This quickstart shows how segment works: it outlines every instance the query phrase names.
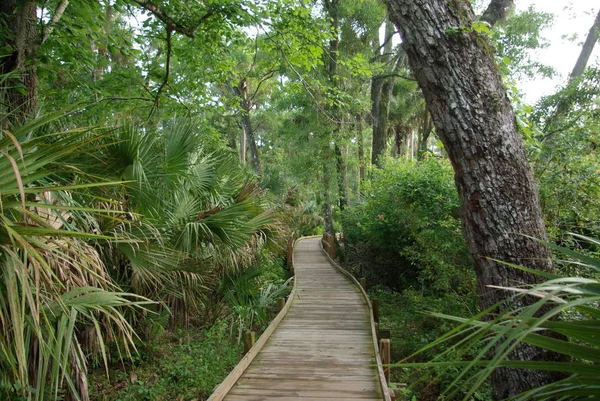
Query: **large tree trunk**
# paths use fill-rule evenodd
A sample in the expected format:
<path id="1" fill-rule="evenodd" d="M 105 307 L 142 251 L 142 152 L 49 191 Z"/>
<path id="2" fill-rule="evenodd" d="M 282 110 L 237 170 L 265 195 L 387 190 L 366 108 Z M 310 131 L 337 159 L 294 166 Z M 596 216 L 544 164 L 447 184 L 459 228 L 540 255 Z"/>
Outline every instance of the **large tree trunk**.
<path id="1" fill-rule="evenodd" d="M 38 80 L 35 59 L 40 46 L 36 23 L 36 3 L 32 0 L 19 1 L 15 0 L 1 0 L 0 5 L 0 24 L 6 27 L 9 35 L 5 40 L 13 52 L 7 55 L 0 55 L 0 75 L 11 74 L 6 90 L 4 102 L 7 108 L 6 112 L 10 113 L 5 123 L 14 122 L 21 122 L 36 111 L 38 102 Z"/>
<path id="2" fill-rule="evenodd" d="M 586 67 L 595 45 L 598 40 L 600 28 L 600 9 L 589 32 L 576 63 L 570 75 L 570 79 L 573 80 L 579 77 L 584 71 Z"/>
<path id="3" fill-rule="evenodd" d="M 455 180 L 460 195 L 464 232 L 475 268 L 478 282 L 480 306 L 486 308 L 505 300 L 507 293 L 487 286 L 516 286 L 537 281 L 537 276 L 494 262 L 492 258 L 526 266 L 543 271 L 553 271 L 550 252 L 545 246 L 522 235 L 545 239 L 546 233 L 536 188 L 526 157 L 522 140 L 517 128 L 513 111 L 494 60 L 494 52 L 486 37 L 470 31 L 455 30 L 451 27 L 468 27 L 475 18 L 468 0 L 387 0 L 390 17 L 400 30 L 411 67 L 422 90 L 437 133 L 444 144 L 455 171 Z M 492 377 L 496 397 L 504 398 L 547 383 L 553 379 L 553 375 L 548 373 L 499 368 Z M 533 347 L 523 346 L 511 356 L 526 360 L 541 360 L 552 357 Z"/>

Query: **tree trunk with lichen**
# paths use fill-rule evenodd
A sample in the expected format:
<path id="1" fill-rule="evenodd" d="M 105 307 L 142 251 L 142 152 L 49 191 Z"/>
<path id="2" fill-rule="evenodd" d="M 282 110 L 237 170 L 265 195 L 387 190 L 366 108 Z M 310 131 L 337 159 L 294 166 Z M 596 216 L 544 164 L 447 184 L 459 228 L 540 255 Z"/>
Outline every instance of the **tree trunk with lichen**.
<path id="1" fill-rule="evenodd" d="M 546 232 L 536 187 L 527 160 L 522 140 L 517 128 L 513 111 L 494 59 L 494 51 L 486 37 L 468 29 L 475 18 L 468 0 L 386 0 L 390 17 L 400 30 L 411 68 L 422 90 L 437 133 L 444 145 L 454 169 L 457 188 L 460 196 L 464 231 L 477 276 L 480 306 L 484 309 L 504 301 L 509 293 L 488 286 L 516 286 L 539 281 L 538 277 L 493 261 L 497 259 L 548 272 L 553 270 L 549 249 L 524 235 L 545 240 Z M 555 379 L 553 373 L 511 369 L 498 369 L 492 377 L 496 398 L 504 398 L 547 383 Z M 547 360 L 555 357 L 532 346 L 522 345 L 510 357 L 525 360 Z"/>
<path id="2" fill-rule="evenodd" d="M 31 0 L 22 1 L 12 0 L 2 0 L 0 4 L 0 24 L 6 35 L 5 41 L 9 48 L 9 53 L 0 55 L 0 74 L 5 75 L 10 74 L 4 101 L 2 107 L 8 108 L 4 112 L 8 117 L 4 124 L 23 121 L 35 112 L 38 102 L 38 80 L 35 59 L 40 44 L 37 30 L 36 9 L 36 2 Z"/>

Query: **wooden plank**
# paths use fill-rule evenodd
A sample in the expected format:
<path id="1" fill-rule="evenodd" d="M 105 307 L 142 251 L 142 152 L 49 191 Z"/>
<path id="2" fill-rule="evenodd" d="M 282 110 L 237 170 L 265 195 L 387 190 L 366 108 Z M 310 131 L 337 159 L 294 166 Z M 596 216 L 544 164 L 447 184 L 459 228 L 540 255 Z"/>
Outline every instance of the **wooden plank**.
<path id="1" fill-rule="evenodd" d="M 363 398 L 367 397 L 371 398 L 375 398 L 380 395 L 374 390 L 377 383 L 373 383 L 373 389 L 367 390 L 335 390 L 331 391 L 323 390 L 305 390 L 302 388 L 287 389 L 283 390 L 265 389 L 252 389 L 233 387 L 229 393 L 233 395 L 259 395 L 265 399 L 269 399 L 270 397 L 279 399 L 279 397 L 291 396 L 302 397 L 311 400 L 316 397 L 330 397 L 330 398 L 338 396 L 345 399 L 359 398 Z"/>
<path id="2" fill-rule="evenodd" d="M 384 372 L 382 366 L 378 343 L 377 334 L 372 308 L 369 297 L 365 290 L 352 274 L 348 272 L 340 266 L 323 250 L 323 252 L 329 261 L 336 269 L 347 277 L 357 285 L 361 290 L 365 301 L 369 307 L 372 324 L 371 327 L 371 335 L 373 347 L 376 357 L 379 376 L 379 380 L 384 399 L 386 401 L 391 401 L 391 396 Z"/>
<path id="3" fill-rule="evenodd" d="M 295 379 L 281 379 L 274 381 L 268 378 L 255 378 L 244 375 L 236 384 L 236 390 L 253 389 L 261 389 L 268 388 L 274 390 L 288 390 L 292 388 L 300 388 L 304 390 L 315 391 L 338 391 L 349 390 L 353 392 L 368 392 L 375 391 L 377 383 L 373 379 L 348 381 L 340 379 L 334 380 L 311 380 L 311 381 Z"/>
<path id="4" fill-rule="evenodd" d="M 253 347 L 245 355 L 242 359 L 219 386 L 214 391 L 207 401 L 222 401 L 226 395 L 246 369 L 251 363 L 280 323 L 283 319 L 291 306 L 296 295 L 296 283 L 294 279 L 294 286 L 285 306 L 270 324 Z M 292 253 L 292 267 L 294 262 L 294 256 Z M 296 243 L 300 240 L 299 238 Z"/>
<path id="5" fill-rule="evenodd" d="M 277 329 L 270 332 L 251 362 L 247 364 L 221 398 L 209 398 L 210 401 L 254 401 L 298 401 L 302 400 L 323 401 L 361 400 L 370 401 L 388 401 L 382 388 L 377 365 L 379 354 L 373 351 L 372 311 L 361 290 L 353 285 L 351 280 L 336 270 L 320 250 L 319 240 L 296 241 L 291 257 L 295 275 L 293 303 L 289 299 L 284 308 L 286 315 L 278 321 Z M 256 345 L 264 338 L 264 333 Z"/>

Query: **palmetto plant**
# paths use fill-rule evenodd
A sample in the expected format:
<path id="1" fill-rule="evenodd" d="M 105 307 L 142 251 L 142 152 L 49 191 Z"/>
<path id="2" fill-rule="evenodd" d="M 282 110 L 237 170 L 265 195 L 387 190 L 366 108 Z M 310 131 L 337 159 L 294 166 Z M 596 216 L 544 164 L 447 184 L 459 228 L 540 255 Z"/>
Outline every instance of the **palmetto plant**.
<path id="1" fill-rule="evenodd" d="M 109 130 L 85 128 L 63 129 L 59 123 L 72 109 L 42 117 L 4 131 L 0 139 L 0 198 L 2 214 L 0 227 L 0 398 L 19 396 L 29 399 L 53 399 L 61 397 L 61 389 L 67 389 L 75 397 L 87 398 L 86 354 L 96 349 L 108 367 L 108 342 L 124 357 L 131 352 L 135 335 L 130 308 L 139 309 L 152 300 L 168 305 L 175 316 L 189 317 L 208 305 L 207 289 L 215 286 L 225 274 L 243 270 L 253 262 L 261 249 L 278 227 L 276 217 L 267 207 L 260 192 L 236 163 L 227 157 L 202 153 L 199 138 L 190 126 L 177 121 L 167 123 L 161 132 L 128 125 Z"/>
<path id="2" fill-rule="evenodd" d="M 130 353 L 134 332 L 124 315 L 125 308 L 137 307 L 149 302 L 143 298 L 120 291 L 111 278 L 94 245 L 114 241 L 114 237 L 88 231 L 98 214 L 113 219 L 120 219 L 119 212 L 79 204 L 74 200 L 99 186 L 121 185 L 119 182 L 78 182 L 79 172 L 75 166 L 62 164 L 70 156 L 88 153 L 98 145 L 103 134 L 91 129 L 77 129 L 51 133 L 46 129 L 65 113 L 61 112 L 35 119 L 24 125 L 4 130 L 0 139 L 0 205 L 2 211 L 0 225 L 0 373 L 0 398 L 18 396 L 28 399 L 53 399 L 59 397 L 59 389 L 66 387 L 75 396 L 86 393 L 86 361 L 76 332 L 83 326 L 91 327 L 95 331 L 104 356 L 106 338 L 118 344 L 124 353 Z"/>
<path id="3" fill-rule="evenodd" d="M 502 367 L 563 372 L 564 378 L 548 385 L 530 390 L 515 397 L 516 400 L 574 400 L 596 398 L 600 395 L 600 283 L 597 276 L 600 271 L 600 261 L 582 253 L 547 243 L 554 250 L 568 257 L 586 277 L 565 277 L 536 271 L 519 266 L 512 267 L 543 276 L 548 280 L 535 286 L 516 288 L 498 288 L 513 293 L 512 303 L 492 320 L 483 319 L 500 304 L 470 319 L 459 318 L 440 314 L 433 314 L 439 317 L 456 321 L 460 325 L 419 352 L 429 348 L 442 346 L 447 349 L 435 361 L 424 363 L 408 363 L 399 366 L 420 366 L 463 367 L 447 391 L 448 395 L 456 395 L 465 384 L 467 389 L 464 399 L 469 399 L 491 374 L 493 370 Z M 508 356 L 522 342 L 564 356 L 554 361 L 529 361 L 509 360 Z M 455 360 L 456 356 L 471 353 L 474 349 L 478 350 L 476 357 L 469 361 Z M 600 245 L 600 241 L 572 233 L 575 238 L 595 246 Z M 536 300 L 532 303 L 519 301 L 523 297 Z"/>
<path id="4" fill-rule="evenodd" d="M 231 330 L 237 327 L 237 335 L 238 341 L 241 341 L 244 330 L 255 330 L 257 326 L 264 325 L 269 319 L 268 308 L 274 305 L 277 299 L 283 296 L 289 292 L 289 285 L 291 278 L 280 284 L 268 283 L 258 288 L 255 281 L 262 273 L 259 268 L 255 267 L 247 270 L 239 274 L 233 274 L 226 276 L 222 283 L 221 288 L 227 302 L 234 311 L 232 318 Z"/>
<path id="5" fill-rule="evenodd" d="M 206 306 L 205 294 L 207 289 L 216 287 L 221 278 L 226 274 L 242 270 L 254 262 L 260 250 L 279 228 L 275 214 L 271 211 L 249 175 L 227 153 L 209 154 L 203 151 L 201 138 L 190 123 L 182 120 L 174 120 L 166 123 L 162 130 L 154 131 L 129 125 L 118 128 L 115 133 L 115 140 L 108 140 L 105 152 L 95 168 L 114 179 L 124 179 L 132 182 L 121 192 L 112 194 L 111 198 L 120 197 L 122 210 L 140 218 L 115 225 L 112 221 L 106 221 L 106 227 L 133 240 L 106 251 L 105 256 L 113 260 L 113 265 L 123 266 L 125 271 L 118 274 L 121 283 L 146 296 L 163 301 L 177 314 L 188 317 Z"/>

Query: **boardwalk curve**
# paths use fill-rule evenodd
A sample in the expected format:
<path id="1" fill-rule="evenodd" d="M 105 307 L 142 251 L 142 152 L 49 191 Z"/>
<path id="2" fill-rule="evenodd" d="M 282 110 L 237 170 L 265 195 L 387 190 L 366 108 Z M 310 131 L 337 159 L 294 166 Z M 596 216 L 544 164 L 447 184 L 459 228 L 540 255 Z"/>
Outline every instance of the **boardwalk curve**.
<path id="1" fill-rule="evenodd" d="M 368 302 L 359 288 L 332 265 L 322 251 L 319 238 L 305 238 L 297 241 L 294 251 L 294 263 L 295 279 L 294 289 L 285 308 L 259 340 L 257 350 L 252 351 L 240 363 L 209 399 L 209 401 L 269 401 L 273 400 L 284 401 L 311 400 L 315 401 L 358 400 L 368 401 L 389 400 L 387 385 L 382 382 L 381 368 L 377 366 L 378 356 L 375 351 L 371 313 Z"/>

